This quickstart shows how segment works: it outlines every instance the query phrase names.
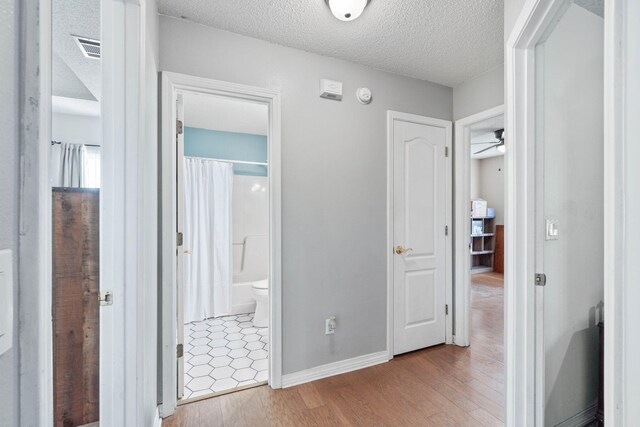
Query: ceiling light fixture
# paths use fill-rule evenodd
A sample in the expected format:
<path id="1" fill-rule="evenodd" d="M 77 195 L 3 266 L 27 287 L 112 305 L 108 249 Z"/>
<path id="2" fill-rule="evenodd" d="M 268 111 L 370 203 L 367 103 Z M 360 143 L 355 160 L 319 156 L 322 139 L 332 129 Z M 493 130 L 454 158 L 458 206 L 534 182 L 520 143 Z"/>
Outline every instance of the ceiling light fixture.
<path id="1" fill-rule="evenodd" d="M 358 18 L 362 13 L 371 0 L 325 0 L 333 15 L 338 19 L 342 21 L 352 21 Z"/>

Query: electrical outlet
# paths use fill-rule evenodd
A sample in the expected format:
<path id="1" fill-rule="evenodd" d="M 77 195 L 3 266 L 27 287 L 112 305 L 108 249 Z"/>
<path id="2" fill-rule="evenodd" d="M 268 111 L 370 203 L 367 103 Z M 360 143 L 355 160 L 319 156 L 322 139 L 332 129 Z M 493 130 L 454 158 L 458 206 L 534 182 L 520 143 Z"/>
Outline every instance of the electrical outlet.
<path id="1" fill-rule="evenodd" d="M 325 324 L 325 333 L 326 335 L 333 334 L 335 333 L 336 325 L 336 320 L 335 316 L 330 316 L 332 317 L 327 318 Z"/>

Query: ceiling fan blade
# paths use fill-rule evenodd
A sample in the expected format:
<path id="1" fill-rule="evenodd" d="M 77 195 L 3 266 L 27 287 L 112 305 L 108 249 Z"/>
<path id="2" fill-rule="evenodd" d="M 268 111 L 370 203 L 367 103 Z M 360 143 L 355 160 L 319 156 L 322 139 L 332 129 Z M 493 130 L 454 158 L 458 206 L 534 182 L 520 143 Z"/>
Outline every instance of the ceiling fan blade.
<path id="1" fill-rule="evenodd" d="M 503 144 L 497 143 L 499 144 L 496 144 L 481 150 L 477 152 L 473 153 L 474 155 L 483 153 L 484 152 L 496 147 Z"/>
<path id="2" fill-rule="evenodd" d="M 488 144 L 495 144 L 499 142 L 500 141 L 487 141 L 485 142 L 472 142 L 471 145 Z"/>

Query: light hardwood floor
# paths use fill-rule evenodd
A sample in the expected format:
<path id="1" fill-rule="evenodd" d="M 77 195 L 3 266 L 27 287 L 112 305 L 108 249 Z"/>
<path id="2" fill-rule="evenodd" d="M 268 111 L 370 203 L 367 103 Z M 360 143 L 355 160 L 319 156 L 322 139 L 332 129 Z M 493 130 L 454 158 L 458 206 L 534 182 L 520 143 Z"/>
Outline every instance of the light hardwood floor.
<path id="1" fill-rule="evenodd" d="M 311 426 L 502 426 L 504 421 L 503 376 L 503 280 L 500 274 L 486 273 L 472 276 L 472 317 L 471 346 L 466 348 L 443 345 L 398 356 L 388 363 L 286 389 L 275 390 L 262 386 L 180 406 L 175 415 L 163 421 L 165 427 L 188 426 L 292 426 L 296 427 Z"/>

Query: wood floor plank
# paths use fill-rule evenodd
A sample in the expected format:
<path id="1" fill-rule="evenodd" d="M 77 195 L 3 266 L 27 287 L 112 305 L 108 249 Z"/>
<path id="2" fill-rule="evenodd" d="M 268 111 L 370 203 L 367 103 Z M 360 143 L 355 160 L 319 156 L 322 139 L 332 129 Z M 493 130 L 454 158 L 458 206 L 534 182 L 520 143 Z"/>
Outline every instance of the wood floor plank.
<path id="1" fill-rule="evenodd" d="M 502 276 L 494 273 L 472 275 L 471 346 L 465 348 L 449 345 L 442 345 L 398 356 L 387 363 L 286 389 L 276 390 L 263 386 L 236 392 L 180 406 L 175 415 L 164 420 L 163 425 L 167 427 L 200 426 L 231 427 L 259 426 L 290 427 L 322 426 L 337 427 L 383 427 L 504 426 L 503 305 L 503 293 Z"/>

